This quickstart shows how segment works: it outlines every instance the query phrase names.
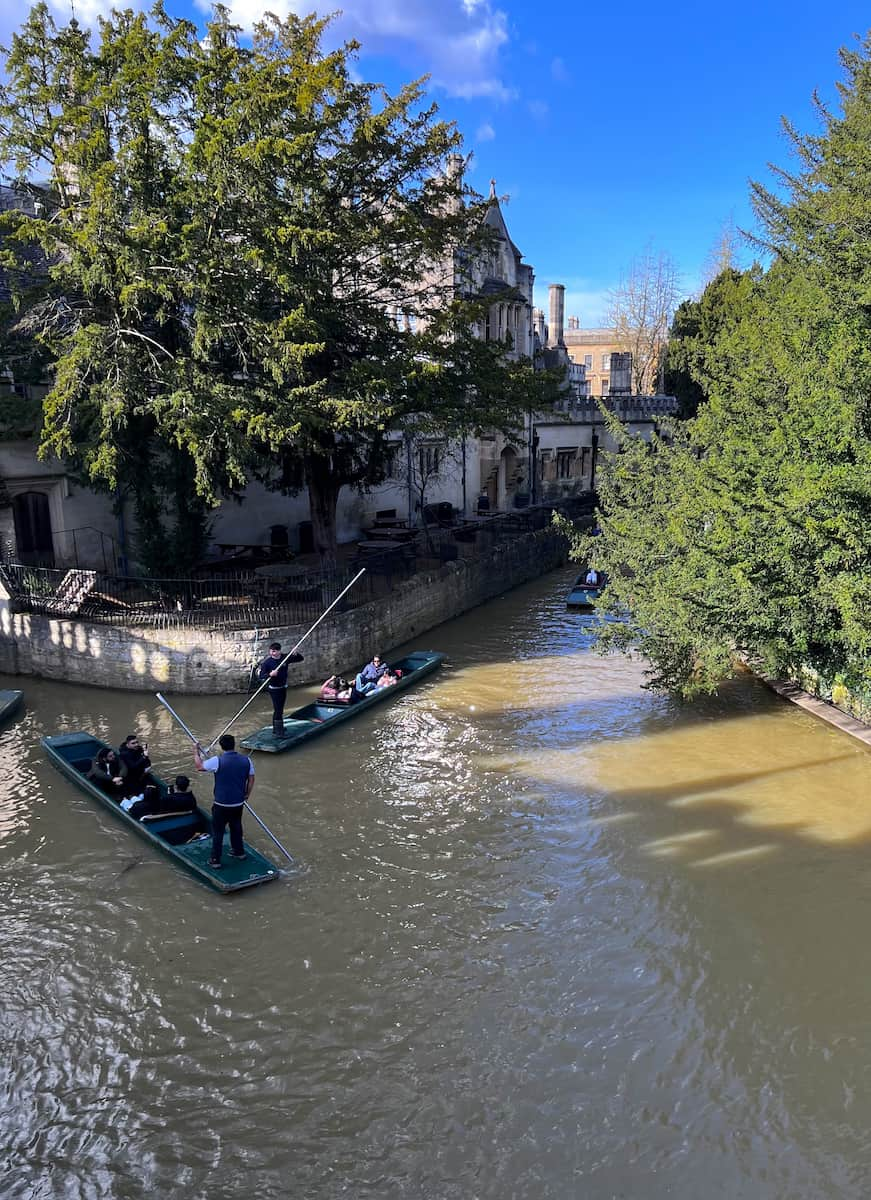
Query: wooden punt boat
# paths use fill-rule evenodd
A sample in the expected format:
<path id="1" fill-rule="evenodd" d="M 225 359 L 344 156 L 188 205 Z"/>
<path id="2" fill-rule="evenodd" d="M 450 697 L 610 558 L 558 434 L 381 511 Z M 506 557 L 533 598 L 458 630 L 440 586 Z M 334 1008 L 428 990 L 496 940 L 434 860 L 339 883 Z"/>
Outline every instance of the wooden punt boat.
<path id="1" fill-rule="evenodd" d="M 211 818 L 199 805 L 195 812 L 162 814 L 136 819 L 123 810 L 115 799 L 86 777 L 93 758 L 106 744 L 86 731 L 42 737 L 42 743 L 50 760 L 67 778 L 128 825 L 135 832 L 195 875 L 203 882 L 221 892 L 227 893 L 278 879 L 279 871 L 275 865 L 246 843 L 247 859 L 236 861 L 225 853 L 222 866 L 219 870 L 208 865 L 211 849 Z M 165 784 L 152 772 L 164 795 L 167 790 Z"/>
<path id="2" fill-rule="evenodd" d="M 392 671 L 401 670 L 403 675 L 395 684 L 371 693 L 354 704 L 316 700 L 297 709 L 284 717 L 284 736 L 276 737 L 271 726 L 266 726 L 242 739 L 241 745 L 246 749 L 275 753 L 291 750 L 402 692 L 436 669 L 444 659 L 445 655 L 432 651 L 417 651 L 407 656 L 390 662 L 389 667 Z"/>
<path id="3" fill-rule="evenodd" d="M 586 583 L 586 570 L 577 577 L 577 578 L 566 600 L 566 608 L 571 609 L 593 609 L 595 601 L 600 595 L 604 588 L 606 581 L 604 574 L 599 573 L 599 582 L 594 585 Z"/>
<path id="4" fill-rule="evenodd" d="M 0 690 L 0 723 L 16 714 L 20 707 L 23 699 L 23 690 Z"/>

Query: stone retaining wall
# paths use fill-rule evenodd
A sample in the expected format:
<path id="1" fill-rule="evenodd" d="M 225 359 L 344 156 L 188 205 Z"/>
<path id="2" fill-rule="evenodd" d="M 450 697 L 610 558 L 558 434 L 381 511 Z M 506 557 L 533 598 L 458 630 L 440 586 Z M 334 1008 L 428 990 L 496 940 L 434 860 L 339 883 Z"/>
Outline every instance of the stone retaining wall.
<path id="1" fill-rule="evenodd" d="M 301 626 L 221 632 L 197 628 L 154 630 L 142 626 L 122 627 L 11 611 L 8 596 L 0 590 L 0 671 L 10 674 L 34 675 L 77 683 L 139 691 L 165 690 L 181 694 L 247 692 L 252 664 L 264 656 L 269 642 L 277 639 L 288 650 L 306 630 Z M 421 639 L 434 627 L 515 586 L 566 562 L 568 551 L 566 539 L 548 528 L 502 543 L 475 558 L 448 563 L 434 571 L 413 576 L 379 601 L 327 618 L 304 645 L 305 663 L 291 669 L 291 685 L 321 680 L 335 670 L 346 670 L 366 660 L 374 652 L 389 653 L 391 648 L 413 639 L 426 648 L 437 648 L 437 638 Z"/>

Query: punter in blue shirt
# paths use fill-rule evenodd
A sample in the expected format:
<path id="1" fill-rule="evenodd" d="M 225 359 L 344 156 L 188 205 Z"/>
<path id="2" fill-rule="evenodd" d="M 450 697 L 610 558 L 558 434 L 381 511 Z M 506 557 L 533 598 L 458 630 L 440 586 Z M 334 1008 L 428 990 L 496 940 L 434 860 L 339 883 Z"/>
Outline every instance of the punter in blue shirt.
<path id="1" fill-rule="evenodd" d="M 212 850 L 209 866 L 220 869 L 225 828 L 229 825 L 231 848 L 230 857 L 241 860 L 247 857 L 244 847 L 242 824 L 243 806 L 253 791 L 255 770 L 251 759 L 235 751 L 235 738 L 229 734 L 222 734 L 218 743 L 222 751 L 221 755 L 203 759 L 201 748 L 198 744 L 193 754 L 197 770 L 213 772 L 215 776 L 212 816 Z"/>

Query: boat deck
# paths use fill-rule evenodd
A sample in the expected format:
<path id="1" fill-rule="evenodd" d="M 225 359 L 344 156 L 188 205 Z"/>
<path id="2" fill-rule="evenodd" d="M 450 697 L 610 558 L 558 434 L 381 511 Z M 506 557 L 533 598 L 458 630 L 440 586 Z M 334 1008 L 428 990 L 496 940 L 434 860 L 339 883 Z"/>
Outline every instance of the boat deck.
<path id="1" fill-rule="evenodd" d="M 402 670 L 402 676 L 395 684 L 371 693 L 354 704 L 332 703 L 314 701 L 295 710 L 284 718 L 284 734 L 277 737 L 270 724 L 245 736 L 240 744 L 246 749 L 272 753 L 288 751 L 387 700 L 406 689 L 436 669 L 444 659 L 444 655 L 433 651 L 418 651 L 387 663 L 391 670 Z"/>
<path id="2" fill-rule="evenodd" d="M 105 792 L 86 776 L 94 757 L 105 743 L 85 731 L 44 737 L 42 743 L 52 762 L 70 781 L 127 824 L 132 830 L 185 867 L 210 886 L 221 892 L 231 892 L 279 879 L 279 869 L 251 845 L 245 843 L 246 859 L 240 861 L 229 857 L 229 847 L 226 841 L 222 865 L 219 869 L 208 865 L 211 852 L 211 818 L 200 806 L 193 812 L 161 814 L 138 819 L 123 810 L 115 797 Z M 168 788 L 152 770 L 151 774 L 165 798 Z"/>

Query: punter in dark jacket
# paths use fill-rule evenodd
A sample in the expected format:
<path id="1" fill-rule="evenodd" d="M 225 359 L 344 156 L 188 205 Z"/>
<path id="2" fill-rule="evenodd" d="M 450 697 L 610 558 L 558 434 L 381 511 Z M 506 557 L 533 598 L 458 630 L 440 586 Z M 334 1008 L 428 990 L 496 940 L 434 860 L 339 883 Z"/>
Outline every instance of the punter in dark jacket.
<path id="1" fill-rule="evenodd" d="M 245 859 L 242 823 L 243 808 L 254 787 L 254 767 L 250 758 L 235 751 L 235 738 L 229 734 L 222 734 L 218 743 L 222 751 L 221 755 L 203 759 L 201 747 L 197 744 L 194 755 L 194 760 L 197 770 L 213 772 L 215 776 L 212 816 L 212 851 L 209 863 L 211 867 L 220 867 L 222 854 L 225 827 L 230 826 L 231 858 Z"/>
<path id="2" fill-rule="evenodd" d="M 268 690 L 273 706 L 273 735 L 280 738 L 284 732 L 284 709 L 287 692 L 287 673 L 289 664 L 303 661 L 303 656 L 297 652 L 287 656 L 287 661 L 282 661 L 281 643 L 274 642 L 270 645 L 268 656 L 263 660 L 258 669 L 258 675 L 261 680 L 269 679 Z"/>

